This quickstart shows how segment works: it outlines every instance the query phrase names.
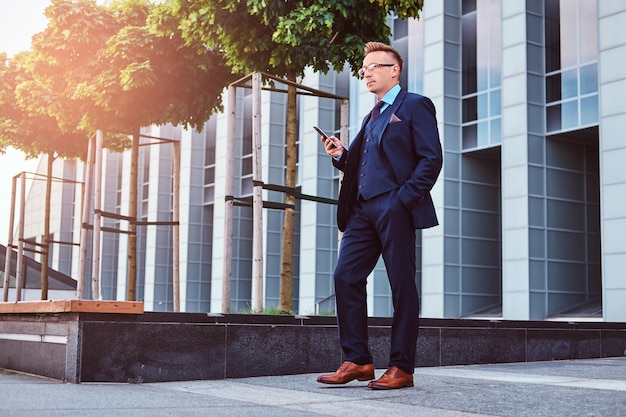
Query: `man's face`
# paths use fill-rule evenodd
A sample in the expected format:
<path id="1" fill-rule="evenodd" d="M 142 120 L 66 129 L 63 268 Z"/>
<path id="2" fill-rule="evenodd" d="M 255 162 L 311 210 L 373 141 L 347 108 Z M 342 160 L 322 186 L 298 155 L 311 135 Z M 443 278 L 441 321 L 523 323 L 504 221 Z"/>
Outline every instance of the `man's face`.
<path id="1" fill-rule="evenodd" d="M 393 55 L 384 51 L 376 51 L 368 53 L 363 62 L 363 68 L 366 69 L 363 74 L 364 80 L 369 91 L 373 93 L 381 100 L 385 93 L 398 83 L 399 69 Z M 392 64 L 396 64 L 392 66 L 379 66 L 371 69 L 367 69 L 373 64 L 381 64 L 385 65 Z"/>

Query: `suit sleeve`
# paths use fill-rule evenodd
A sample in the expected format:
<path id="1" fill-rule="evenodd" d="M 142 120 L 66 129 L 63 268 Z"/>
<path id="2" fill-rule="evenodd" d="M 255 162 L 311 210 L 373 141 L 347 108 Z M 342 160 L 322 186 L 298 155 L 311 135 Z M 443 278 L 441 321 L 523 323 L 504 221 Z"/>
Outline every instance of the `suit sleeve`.
<path id="1" fill-rule="evenodd" d="M 345 148 L 343 148 L 343 152 L 341 156 L 338 160 L 334 158 L 331 157 L 332 163 L 338 170 L 343 171 L 345 170 L 345 167 L 347 159 L 348 150 Z"/>
<path id="2" fill-rule="evenodd" d="M 436 117 L 435 108 L 431 100 L 421 95 L 419 99 L 412 107 L 411 114 L 410 133 L 417 160 L 415 167 L 409 179 L 400 187 L 399 198 L 406 207 L 412 207 L 419 203 L 430 191 L 434 185 L 441 170 L 443 159 Z"/>

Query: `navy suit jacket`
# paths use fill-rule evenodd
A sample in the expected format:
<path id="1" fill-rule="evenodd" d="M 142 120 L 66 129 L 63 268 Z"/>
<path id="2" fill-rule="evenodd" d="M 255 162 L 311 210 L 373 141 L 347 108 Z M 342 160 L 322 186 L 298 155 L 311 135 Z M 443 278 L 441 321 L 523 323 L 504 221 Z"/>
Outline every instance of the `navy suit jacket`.
<path id="1" fill-rule="evenodd" d="M 379 116 L 384 127 L 379 139 L 379 145 L 390 174 L 397 185 L 399 199 L 411 214 L 414 228 L 421 229 L 439 225 L 430 192 L 441 170 L 443 158 L 437 125 L 435 108 L 430 98 L 401 90 L 393 103 Z M 338 201 L 337 222 L 340 230 L 344 231 L 357 197 L 358 183 L 358 168 L 365 129 L 370 117 L 369 113 L 364 119 L 360 130 L 348 149 L 344 148 L 344 152 L 339 160 L 333 159 L 333 165 L 344 173 Z"/>

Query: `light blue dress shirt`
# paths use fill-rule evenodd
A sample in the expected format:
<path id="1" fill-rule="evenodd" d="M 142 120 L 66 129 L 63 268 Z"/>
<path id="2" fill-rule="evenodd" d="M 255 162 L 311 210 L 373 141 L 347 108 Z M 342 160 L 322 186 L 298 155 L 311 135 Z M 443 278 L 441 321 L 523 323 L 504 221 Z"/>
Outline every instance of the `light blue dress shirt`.
<path id="1" fill-rule="evenodd" d="M 393 104 L 397 96 L 401 90 L 401 88 L 399 84 L 397 84 L 389 90 L 383 97 L 382 100 L 384 103 L 380 109 L 380 113 L 384 112 L 386 108 Z"/>
<path id="2" fill-rule="evenodd" d="M 387 108 L 391 105 L 392 105 L 400 91 L 401 91 L 401 88 L 399 84 L 397 84 L 391 88 L 383 97 L 382 100 L 385 103 L 381 106 L 380 113 L 382 114 L 385 110 Z M 342 156 L 341 154 L 339 157 L 332 157 L 336 160 L 340 160 Z"/>

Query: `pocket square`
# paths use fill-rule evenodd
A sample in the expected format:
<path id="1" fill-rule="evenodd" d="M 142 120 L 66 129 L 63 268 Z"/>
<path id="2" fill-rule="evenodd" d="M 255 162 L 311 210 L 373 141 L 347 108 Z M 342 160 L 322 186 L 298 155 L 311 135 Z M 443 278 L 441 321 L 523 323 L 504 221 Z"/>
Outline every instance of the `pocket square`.
<path id="1" fill-rule="evenodd" d="M 395 113 L 392 113 L 389 123 L 391 123 L 389 124 L 399 122 L 402 120 L 396 116 Z"/>

